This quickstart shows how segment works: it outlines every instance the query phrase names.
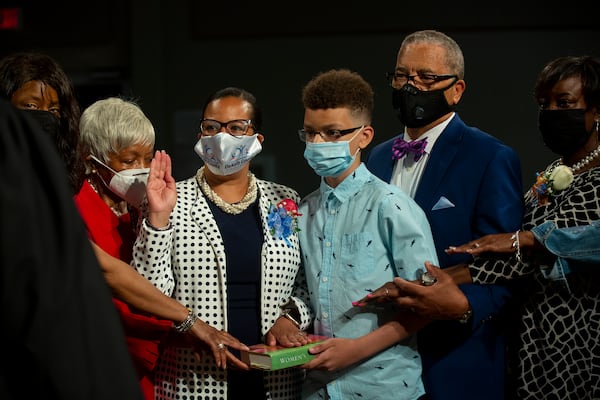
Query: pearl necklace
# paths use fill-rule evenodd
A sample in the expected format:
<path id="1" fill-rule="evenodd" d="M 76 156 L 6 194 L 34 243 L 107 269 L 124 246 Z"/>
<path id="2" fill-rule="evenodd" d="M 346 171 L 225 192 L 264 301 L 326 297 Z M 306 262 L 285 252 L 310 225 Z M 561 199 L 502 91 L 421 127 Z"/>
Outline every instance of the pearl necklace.
<path id="1" fill-rule="evenodd" d="M 226 202 L 217 194 L 216 194 L 208 184 L 204 176 L 204 166 L 197 171 L 196 178 L 201 190 L 207 198 L 220 208 L 224 212 L 235 215 L 239 214 L 248 208 L 253 203 L 254 203 L 257 197 L 257 189 L 256 180 L 254 174 L 248 171 L 248 177 L 249 179 L 247 193 L 240 201 L 232 204 Z"/>
<path id="2" fill-rule="evenodd" d="M 592 162 L 599 154 L 600 156 L 600 145 L 585 157 L 578 162 L 574 164 L 570 167 L 573 172 L 574 173 L 578 171 Z M 562 157 L 560 160 L 560 164 L 564 163 L 563 162 Z"/>
<path id="3" fill-rule="evenodd" d="M 128 213 L 128 211 L 125 204 L 124 206 L 122 202 L 114 206 L 107 205 L 111 210 L 117 217 L 120 217 Z M 89 184 L 96 194 L 104 201 L 104 200 L 100 194 L 98 189 L 95 184 L 91 179 L 92 178 L 88 177 L 86 179 Z M 119 204 L 121 208 L 118 207 Z"/>

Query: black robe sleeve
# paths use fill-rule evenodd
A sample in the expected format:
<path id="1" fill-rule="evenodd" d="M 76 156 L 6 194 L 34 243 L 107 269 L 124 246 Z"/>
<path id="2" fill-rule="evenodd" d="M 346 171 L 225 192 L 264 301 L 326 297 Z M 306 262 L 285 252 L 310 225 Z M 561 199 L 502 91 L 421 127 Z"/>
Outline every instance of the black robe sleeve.
<path id="1" fill-rule="evenodd" d="M 5 100 L 0 99 L 0 399 L 7 400 L 27 398 L 44 399 L 141 399 L 142 395 L 126 345 L 121 324 L 111 299 L 111 295 L 87 238 L 84 228 L 71 196 L 66 170 L 49 137 Z"/>

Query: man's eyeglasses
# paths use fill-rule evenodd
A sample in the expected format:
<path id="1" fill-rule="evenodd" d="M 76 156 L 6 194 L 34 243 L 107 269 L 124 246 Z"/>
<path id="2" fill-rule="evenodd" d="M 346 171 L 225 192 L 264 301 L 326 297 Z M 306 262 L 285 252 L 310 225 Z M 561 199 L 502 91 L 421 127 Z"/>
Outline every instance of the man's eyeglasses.
<path id="1" fill-rule="evenodd" d="M 324 141 L 335 141 L 346 135 L 351 133 L 365 126 L 363 125 L 358 127 L 340 130 L 338 129 L 331 129 L 324 131 L 318 131 L 307 129 L 302 129 L 298 130 L 299 137 L 302 142 L 310 142 L 314 141 L 316 135 L 319 134 Z"/>
<path id="2" fill-rule="evenodd" d="M 391 87 L 395 89 L 401 89 L 404 85 L 410 81 L 414 84 L 419 86 L 428 87 L 438 82 L 450 79 L 456 79 L 459 77 L 457 75 L 449 74 L 442 75 L 430 74 L 422 73 L 424 74 L 409 75 L 404 73 L 396 72 L 390 72 L 386 73 L 387 79 Z"/>
<path id="3" fill-rule="evenodd" d="M 226 122 L 221 122 L 216 120 L 210 119 L 202 119 L 200 126 L 200 135 L 211 136 L 215 135 L 221 131 L 224 126 L 226 132 L 233 136 L 241 136 L 245 135 L 250 127 L 252 127 L 252 120 L 248 119 L 243 119 L 233 120 Z"/>

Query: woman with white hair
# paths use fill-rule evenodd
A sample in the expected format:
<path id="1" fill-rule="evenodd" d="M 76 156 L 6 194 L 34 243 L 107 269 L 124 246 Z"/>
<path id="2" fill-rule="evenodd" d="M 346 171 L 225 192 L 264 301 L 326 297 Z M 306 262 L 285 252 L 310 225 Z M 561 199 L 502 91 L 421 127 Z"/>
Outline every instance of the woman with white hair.
<path id="1" fill-rule="evenodd" d="M 80 139 L 86 166 L 86 178 L 80 190 L 74 198 L 80 213 L 85 223 L 89 239 L 107 253 L 128 263 L 132 257 L 132 246 L 135 239 L 136 219 L 136 209 L 141 203 L 145 195 L 145 185 L 154 148 L 155 138 L 155 131 L 150 121 L 135 103 L 118 98 L 107 98 L 93 103 L 82 113 L 80 123 Z M 129 351 L 136 367 L 145 399 L 154 399 L 153 370 L 158 357 L 160 341 L 164 339 L 174 323 L 168 320 L 160 320 L 146 314 L 137 313 L 125 303 L 113 297 L 113 301 L 121 317 L 125 331 Z"/>

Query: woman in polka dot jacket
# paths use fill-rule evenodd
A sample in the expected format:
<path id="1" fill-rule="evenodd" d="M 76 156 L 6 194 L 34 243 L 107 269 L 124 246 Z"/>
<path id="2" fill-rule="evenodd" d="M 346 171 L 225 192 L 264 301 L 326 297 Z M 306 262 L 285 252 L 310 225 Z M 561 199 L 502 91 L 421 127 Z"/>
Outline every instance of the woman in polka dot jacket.
<path id="1" fill-rule="evenodd" d="M 251 370 L 239 360 L 239 350 L 260 341 L 277 342 L 289 346 L 307 343 L 305 337 L 298 335 L 299 328 L 306 328 L 310 323 L 310 312 L 305 304 L 291 296 L 300 262 L 298 238 L 294 230 L 286 237 L 272 233 L 267 220 L 275 205 L 286 199 L 299 202 L 297 191 L 282 185 L 258 179 L 249 171 L 249 160 L 260 151 L 263 137 L 260 133 L 261 114 L 253 95 L 241 89 L 226 88 L 210 96 L 204 106 L 198 143 L 195 149 L 205 164 L 194 177 L 175 183 L 171 175 L 171 160 L 165 152 L 156 152 L 147 185 L 148 205 L 134 248 L 134 263 L 137 270 L 164 292 L 188 307 L 205 325 L 205 346 L 200 357 L 195 357 L 193 348 L 166 343 L 156 370 L 156 399 L 299 399 L 302 370 L 293 368 L 269 372 Z M 282 308 L 291 298 L 297 311 L 299 326 L 282 316 Z M 271 329 L 279 318 L 277 328 Z"/>

